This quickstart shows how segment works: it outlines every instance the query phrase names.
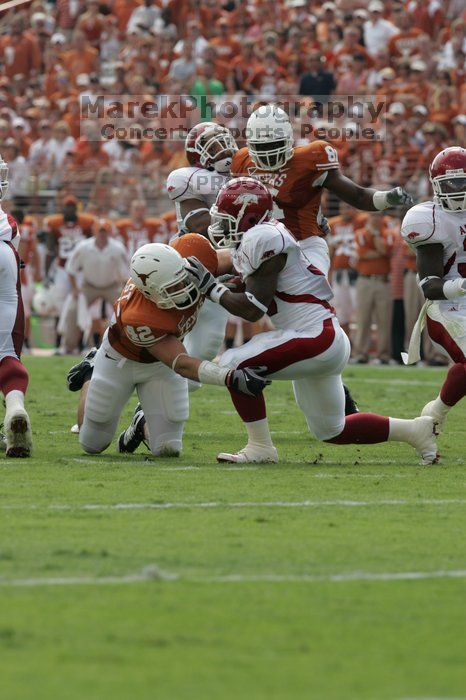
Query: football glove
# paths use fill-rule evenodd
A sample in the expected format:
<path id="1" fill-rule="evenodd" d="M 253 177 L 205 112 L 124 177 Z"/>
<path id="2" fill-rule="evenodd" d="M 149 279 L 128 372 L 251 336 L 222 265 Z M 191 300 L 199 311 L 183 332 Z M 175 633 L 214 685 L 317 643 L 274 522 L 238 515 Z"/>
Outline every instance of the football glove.
<path id="1" fill-rule="evenodd" d="M 208 297 L 217 284 L 217 280 L 210 272 L 196 257 L 192 256 L 187 258 L 185 261 L 185 268 L 188 274 L 190 280 L 199 290 L 203 295 Z"/>
<path id="2" fill-rule="evenodd" d="M 225 383 L 228 388 L 240 393 L 253 397 L 257 396 L 262 393 L 265 387 L 272 383 L 270 380 L 262 376 L 268 369 L 264 366 L 256 366 L 242 369 L 231 370 L 225 379 Z"/>
<path id="3" fill-rule="evenodd" d="M 389 207 L 406 206 L 412 206 L 414 203 L 414 201 L 410 194 L 401 187 L 397 187 L 386 192 L 386 201 Z"/>

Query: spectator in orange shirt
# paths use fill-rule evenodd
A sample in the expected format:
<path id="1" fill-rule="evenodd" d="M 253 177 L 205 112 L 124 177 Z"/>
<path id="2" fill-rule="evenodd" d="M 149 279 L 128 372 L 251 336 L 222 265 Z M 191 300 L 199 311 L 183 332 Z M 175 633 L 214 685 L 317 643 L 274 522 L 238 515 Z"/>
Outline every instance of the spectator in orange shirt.
<path id="1" fill-rule="evenodd" d="M 94 73 L 98 72 L 99 64 L 98 50 L 89 45 L 83 32 L 75 30 L 73 35 L 72 46 L 70 50 L 63 53 L 62 58 L 64 66 L 71 76 L 74 86 L 78 75 Z"/>
<path id="2" fill-rule="evenodd" d="M 392 8 L 392 16 L 400 32 L 391 37 L 388 43 L 388 49 L 392 58 L 406 58 L 419 53 L 419 39 L 423 34 L 422 30 L 418 27 L 413 27 L 412 18 L 405 8 L 400 5 Z"/>
<path id="3" fill-rule="evenodd" d="M 365 48 L 360 42 L 361 38 L 360 32 L 358 28 L 354 26 L 347 26 L 344 31 L 344 35 L 342 46 L 335 53 L 333 59 L 334 70 L 342 72 L 346 70 L 352 63 L 353 59 L 356 54 L 364 56 L 366 62 L 366 66 L 372 66 L 372 59 Z"/>
<path id="4" fill-rule="evenodd" d="M 98 46 L 105 24 L 103 16 L 99 11 L 99 4 L 98 0 L 87 0 L 87 9 L 80 17 L 76 25 L 76 28 L 83 33 L 90 44 L 94 47 Z"/>
<path id="5" fill-rule="evenodd" d="M 217 22 L 218 31 L 218 35 L 209 42 L 216 48 L 219 59 L 224 61 L 231 62 L 240 52 L 240 44 L 238 40 L 233 37 L 229 26 L 228 19 L 222 18 Z"/>
<path id="6" fill-rule="evenodd" d="M 10 25 L 10 34 L 0 37 L 0 67 L 3 63 L 3 74 L 11 79 L 21 75 L 27 80 L 34 76 L 40 68 L 41 64 L 41 57 L 39 47 L 36 41 L 25 34 L 25 23 L 22 15 L 18 14 L 12 18 Z"/>
<path id="7" fill-rule="evenodd" d="M 233 72 L 236 89 L 247 91 L 245 86 L 249 84 L 252 77 L 260 67 L 260 64 L 255 51 L 255 42 L 251 39 L 245 39 L 241 46 L 241 52 L 231 61 L 231 68 Z"/>
<path id="8" fill-rule="evenodd" d="M 390 263 L 389 246 L 381 219 L 378 214 L 370 216 L 364 228 L 358 228 L 355 232 L 358 280 L 356 284 L 357 302 L 357 329 L 355 347 L 357 363 L 364 364 L 368 362 L 372 341 L 371 329 L 373 318 L 377 326 L 377 355 L 382 364 L 388 364 L 390 357 L 390 335 L 391 319 L 390 286 L 389 281 Z"/>

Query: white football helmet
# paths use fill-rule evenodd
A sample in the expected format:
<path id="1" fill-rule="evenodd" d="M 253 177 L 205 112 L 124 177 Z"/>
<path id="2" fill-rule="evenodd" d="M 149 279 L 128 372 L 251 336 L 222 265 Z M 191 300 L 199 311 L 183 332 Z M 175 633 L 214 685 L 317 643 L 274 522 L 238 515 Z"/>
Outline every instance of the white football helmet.
<path id="1" fill-rule="evenodd" d="M 132 257 L 130 265 L 130 274 L 135 285 L 144 296 L 149 299 L 162 309 L 175 308 L 181 310 L 188 308 L 197 302 L 201 294 L 194 284 L 190 282 L 184 266 L 184 259 L 176 250 L 168 245 L 157 243 L 150 243 L 139 248 Z"/>
<path id="2" fill-rule="evenodd" d="M 8 165 L 0 154 L 0 201 L 5 199 L 8 189 L 9 182 L 8 181 L 8 176 L 9 170 Z"/>
<path id="3" fill-rule="evenodd" d="M 54 285 L 49 287 L 41 287 L 37 289 L 33 297 L 32 304 L 33 308 L 38 315 L 42 317 L 51 316 L 56 316 L 59 311 L 56 302 L 56 290 Z"/>
<path id="4" fill-rule="evenodd" d="M 264 170 L 277 170 L 285 165 L 292 156 L 294 151 L 293 129 L 288 116 L 284 110 L 273 104 L 260 105 L 252 114 L 247 121 L 246 134 L 247 147 L 252 160 L 258 167 Z"/>

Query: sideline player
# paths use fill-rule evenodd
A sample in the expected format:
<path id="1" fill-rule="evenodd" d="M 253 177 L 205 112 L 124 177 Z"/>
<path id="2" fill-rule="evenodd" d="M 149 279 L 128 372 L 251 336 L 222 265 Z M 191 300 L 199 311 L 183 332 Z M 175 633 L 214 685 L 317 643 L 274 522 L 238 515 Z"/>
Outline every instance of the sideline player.
<path id="1" fill-rule="evenodd" d="M 24 399 L 29 379 L 28 372 L 19 359 L 24 339 L 24 314 L 21 294 L 20 259 L 17 250 L 19 243 L 18 227 L 13 217 L 3 211 L 0 205 L 0 389 L 5 396 L 6 411 L 4 422 L 6 441 L 6 457 L 30 457 L 32 449 L 32 438 L 29 418 L 24 405 Z M 0 155 L 0 202 L 5 198 L 8 188 L 8 165 Z"/>
<path id="2" fill-rule="evenodd" d="M 181 450 L 183 429 L 189 413 L 188 389 L 185 378 L 210 384 L 225 385 L 233 392 L 240 392 L 253 396 L 261 392 L 268 383 L 252 369 L 231 370 L 189 355 L 182 340 L 196 322 L 203 298 L 196 286 L 189 280 L 182 254 L 185 249 L 200 258 L 215 275 L 218 271 L 218 256 L 204 237 L 192 235 L 179 239 L 174 247 L 156 243 L 145 245 L 136 252 L 131 261 L 131 276 L 115 305 L 115 318 L 104 338 L 95 358 L 95 364 L 86 399 L 83 424 L 80 433 L 80 445 L 87 453 L 100 453 L 108 447 L 115 433 L 122 410 L 136 388 L 146 421 L 150 451 L 157 456 L 178 456 Z"/>
<path id="3" fill-rule="evenodd" d="M 466 394 L 466 149 L 459 147 L 450 147 L 441 151 L 432 162 L 429 172 L 434 194 L 433 200 L 417 204 L 408 211 L 403 220 L 401 230 L 403 238 L 416 253 L 419 283 L 426 300 L 411 340 L 407 361 L 411 363 L 420 359 L 419 350 L 420 334 L 424 322 L 433 345 L 454 363 L 450 368 L 438 396 L 424 407 L 422 414 L 431 416 L 442 426 L 449 412 Z"/>
<path id="4" fill-rule="evenodd" d="M 304 146 L 294 146 L 293 129 L 286 111 L 275 105 L 269 104 L 258 107 L 248 119 L 246 130 L 247 146 L 236 152 L 230 169 L 234 177 L 244 175 L 260 180 L 269 190 L 274 200 L 274 217 L 282 221 L 306 252 L 312 253 L 314 263 L 326 276 L 329 270 L 330 261 L 327 243 L 322 236 L 321 224 L 322 220 L 321 201 L 324 187 L 355 208 L 367 211 L 382 211 L 388 208 L 412 203 L 411 196 L 400 187 L 385 191 L 362 187 L 340 173 L 337 150 L 326 141 L 318 140 Z"/>
<path id="5" fill-rule="evenodd" d="M 255 179 L 242 177 L 231 181 L 221 189 L 211 212 L 212 220 L 209 232 L 220 247 L 233 249 L 233 266 L 240 273 L 246 286 L 245 293 L 234 293 L 222 284 L 199 262 L 190 257 L 188 271 L 201 292 L 233 313 L 251 321 L 259 320 L 266 312 L 270 315 L 277 330 L 259 334 L 243 346 L 225 352 L 220 359 L 219 366 L 234 369 L 256 365 L 266 368 L 264 375 L 279 380 L 292 380 L 296 401 L 305 415 L 309 428 L 318 439 L 338 444 L 359 443 L 377 443 L 389 440 L 405 442 L 416 448 L 425 464 L 436 463 L 435 421 L 427 416 L 405 420 L 368 413 L 356 413 L 345 417 L 345 400 L 341 374 L 349 359 L 350 343 L 340 326 L 330 305 L 332 291 L 324 274 L 313 265 L 313 260 L 299 245 L 283 224 L 272 218 L 273 202 L 268 189 Z M 278 462 L 278 453 L 271 440 L 263 394 L 253 397 L 230 394 L 236 409 L 243 421 L 248 435 L 247 447 L 235 453 L 222 453 L 217 456 L 219 461 L 238 463 L 257 462 Z"/>

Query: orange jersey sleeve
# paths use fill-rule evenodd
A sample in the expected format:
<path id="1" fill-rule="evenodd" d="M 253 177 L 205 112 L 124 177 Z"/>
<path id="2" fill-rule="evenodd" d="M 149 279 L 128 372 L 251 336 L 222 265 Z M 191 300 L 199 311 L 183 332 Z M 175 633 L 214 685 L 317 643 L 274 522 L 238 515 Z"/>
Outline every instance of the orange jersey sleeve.
<path id="1" fill-rule="evenodd" d="M 217 253 L 211 244 L 204 236 L 194 233 L 189 233 L 175 239 L 171 245 L 185 258 L 192 256 L 196 257 L 215 277 L 217 275 L 218 263 Z"/>
<path id="2" fill-rule="evenodd" d="M 61 235 L 60 230 L 64 220 L 62 215 L 58 214 L 59 215 L 53 215 L 49 216 L 44 219 L 44 226 L 48 232 L 52 233 L 57 236 L 57 237 Z"/>

